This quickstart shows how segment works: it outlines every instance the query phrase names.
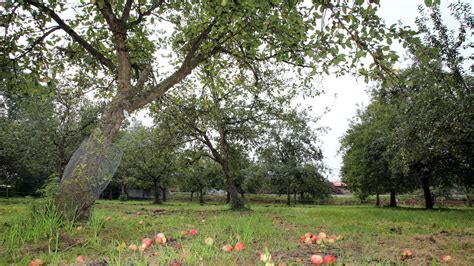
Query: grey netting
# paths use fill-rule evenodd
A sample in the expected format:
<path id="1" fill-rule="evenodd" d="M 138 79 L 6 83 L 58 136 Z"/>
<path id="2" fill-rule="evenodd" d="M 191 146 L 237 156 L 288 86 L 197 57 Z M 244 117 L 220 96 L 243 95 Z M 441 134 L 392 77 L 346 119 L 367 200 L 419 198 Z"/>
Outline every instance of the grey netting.
<path id="1" fill-rule="evenodd" d="M 90 208 L 109 184 L 121 161 L 123 152 L 112 144 L 105 143 L 96 137 L 92 136 L 83 141 L 79 148 L 76 150 L 67 165 L 62 176 L 59 188 L 58 201 L 62 210 L 65 215 L 70 216 L 69 218 L 75 219 L 79 216 L 88 216 L 88 212 Z"/>

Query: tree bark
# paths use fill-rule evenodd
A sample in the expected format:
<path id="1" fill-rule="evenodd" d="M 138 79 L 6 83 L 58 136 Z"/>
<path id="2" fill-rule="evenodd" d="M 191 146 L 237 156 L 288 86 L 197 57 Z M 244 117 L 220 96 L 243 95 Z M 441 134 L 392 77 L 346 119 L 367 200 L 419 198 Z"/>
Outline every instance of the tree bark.
<path id="1" fill-rule="evenodd" d="M 193 200 L 194 191 L 191 191 L 190 198 L 191 203 Z"/>
<path id="2" fill-rule="evenodd" d="M 294 205 L 296 205 L 297 201 L 297 193 L 296 188 L 293 193 L 293 197 Z"/>
<path id="3" fill-rule="evenodd" d="M 162 201 L 165 202 L 167 201 L 167 196 L 166 194 L 167 190 L 165 186 L 163 186 L 162 189 Z"/>
<path id="4" fill-rule="evenodd" d="M 222 166 L 226 180 L 227 188 L 228 186 L 228 194 L 230 198 L 230 201 L 231 209 L 240 209 L 244 207 L 244 203 L 242 199 L 239 196 L 238 192 L 231 176 L 229 167 L 228 162 L 223 162 Z"/>
<path id="5" fill-rule="evenodd" d="M 287 185 L 287 205 L 290 206 L 291 206 L 291 180 L 288 176 Z"/>
<path id="6" fill-rule="evenodd" d="M 201 188 L 200 188 L 199 202 L 202 206 L 205 202 L 204 201 L 203 193 L 203 189 Z"/>
<path id="7" fill-rule="evenodd" d="M 391 191 L 390 189 L 390 205 L 388 206 L 393 207 L 397 207 L 396 196 L 396 192 L 393 188 Z"/>
<path id="8" fill-rule="evenodd" d="M 156 204 L 160 204 L 162 203 L 161 198 L 160 191 L 161 191 L 157 181 L 155 181 L 153 182 L 154 190 L 154 203 Z"/>
<path id="9" fill-rule="evenodd" d="M 229 204 L 230 202 L 230 194 L 227 190 L 226 195 L 226 204 Z"/>
<path id="10" fill-rule="evenodd" d="M 300 194 L 300 202 L 304 202 L 304 191 L 301 191 Z"/>
<path id="11" fill-rule="evenodd" d="M 112 141 L 119 129 L 124 118 L 122 105 L 113 103 L 105 113 L 100 124 L 75 152 L 65 169 L 61 182 L 58 189 L 58 194 L 56 201 L 59 211 L 65 220 L 76 221 L 85 221 L 89 219 L 93 206 L 100 195 L 109 184 L 116 169 L 120 163 L 121 157 L 121 151 L 112 146 Z M 116 165 L 111 166 L 110 162 L 116 163 Z"/>
<path id="12" fill-rule="evenodd" d="M 376 194 L 376 201 L 375 206 L 378 207 L 380 206 L 380 196 L 378 192 Z"/>
<path id="13" fill-rule="evenodd" d="M 424 193 L 425 203 L 425 208 L 428 209 L 433 209 L 433 200 L 432 195 L 430 189 L 429 181 L 429 177 L 423 177 L 421 178 L 422 188 Z"/>

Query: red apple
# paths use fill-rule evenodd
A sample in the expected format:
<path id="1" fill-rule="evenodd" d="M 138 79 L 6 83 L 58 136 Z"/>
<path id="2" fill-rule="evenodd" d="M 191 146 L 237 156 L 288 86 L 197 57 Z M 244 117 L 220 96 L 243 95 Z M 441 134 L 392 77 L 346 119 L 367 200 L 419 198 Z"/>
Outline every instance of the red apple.
<path id="1" fill-rule="evenodd" d="M 85 261 L 83 256 L 81 255 L 77 257 L 76 258 L 76 262 L 81 264 L 85 262 L 83 261 Z"/>
<path id="2" fill-rule="evenodd" d="M 160 245 L 164 245 L 167 241 L 167 240 L 164 234 L 162 233 L 158 233 L 155 237 L 155 243 Z"/>
<path id="3" fill-rule="evenodd" d="M 327 236 L 325 232 L 324 231 L 320 231 L 318 235 L 318 238 L 323 239 L 325 239 Z"/>
<path id="4" fill-rule="evenodd" d="M 300 237 L 299 240 L 300 243 L 303 244 L 305 243 L 306 235 L 305 237 L 304 235 Z"/>
<path id="5" fill-rule="evenodd" d="M 243 242 L 237 242 L 235 246 L 235 250 L 237 251 L 241 251 L 244 250 L 245 246 L 244 246 Z"/>
<path id="6" fill-rule="evenodd" d="M 193 236 L 197 234 L 199 232 L 195 229 L 190 229 L 189 234 L 191 236 Z"/>
<path id="7" fill-rule="evenodd" d="M 311 258 L 311 263 L 317 265 L 319 265 L 323 263 L 323 257 L 319 255 L 312 255 Z"/>
<path id="8" fill-rule="evenodd" d="M 305 235 L 306 238 L 312 238 L 313 236 L 314 235 L 310 232 L 307 232 Z"/>
<path id="9" fill-rule="evenodd" d="M 30 266 L 41 266 L 43 265 L 41 259 L 35 259 L 30 262 Z"/>
<path id="10" fill-rule="evenodd" d="M 146 245 L 148 247 L 152 245 L 153 244 L 153 240 L 149 238 L 145 238 L 142 240 L 142 244 Z"/>
<path id="11" fill-rule="evenodd" d="M 187 230 L 183 230 L 182 233 L 183 236 L 185 236 L 189 233 L 188 232 Z"/>
<path id="12" fill-rule="evenodd" d="M 442 262 L 446 262 L 446 263 L 452 260 L 452 257 L 449 255 L 444 255 L 440 257 L 440 259 Z"/>
<path id="13" fill-rule="evenodd" d="M 231 245 L 227 244 L 223 246 L 222 249 L 224 252 L 230 252 L 234 249 L 233 248 Z"/>
<path id="14" fill-rule="evenodd" d="M 412 256 L 413 256 L 413 252 L 409 249 L 405 249 L 402 253 L 402 255 L 403 257 L 408 258 Z"/>
<path id="15" fill-rule="evenodd" d="M 332 255 L 326 255 L 323 260 L 324 264 L 331 264 L 336 262 L 336 257 Z"/>

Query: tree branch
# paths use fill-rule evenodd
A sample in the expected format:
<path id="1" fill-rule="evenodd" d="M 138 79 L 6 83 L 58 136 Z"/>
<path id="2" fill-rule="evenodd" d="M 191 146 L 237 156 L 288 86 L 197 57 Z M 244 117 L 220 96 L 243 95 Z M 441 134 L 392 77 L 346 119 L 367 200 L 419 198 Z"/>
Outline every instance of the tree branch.
<path id="1" fill-rule="evenodd" d="M 112 71 L 116 68 L 115 67 L 111 60 L 107 58 L 79 35 L 67 24 L 60 18 L 58 14 L 48 7 L 41 3 L 34 0 L 25 0 L 25 3 L 34 6 L 45 13 L 57 23 L 59 27 L 65 31 L 72 39 L 78 43 L 90 54 L 94 57 L 103 65 Z"/>
<path id="2" fill-rule="evenodd" d="M 132 102 L 130 106 L 132 111 L 136 110 L 151 102 L 156 99 L 160 97 L 173 86 L 184 79 L 185 77 L 189 75 L 196 66 L 211 55 L 218 51 L 217 46 L 212 50 L 205 56 L 196 54 L 200 47 L 203 41 L 204 41 L 211 31 L 216 22 L 215 18 L 200 34 L 192 44 L 190 49 L 179 69 L 162 81 L 156 86 L 146 93 L 135 98 Z"/>
<path id="3" fill-rule="evenodd" d="M 38 45 L 43 42 L 44 39 L 52 33 L 57 30 L 62 29 L 58 26 L 55 26 L 46 32 L 39 38 L 34 41 L 23 53 L 14 59 L 15 60 L 19 60 L 33 50 L 36 45 Z"/>
<path id="4" fill-rule="evenodd" d="M 133 1 L 134 0 L 127 0 L 120 20 L 124 23 L 129 19 L 131 9 Z"/>
<path id="5" fill-rule="evenodd" d="M 149 9 L 142 13 L 139 10 L 139 15 L 137 19 L 131 22 L 126 26 L 131 27 L 132 27 L 137 25 L 141 23 L 144 18 L 145 17 L 149 15 L 156 9 L 161 6 L 164 2 L 164 0 L 159 0 L 159 1 L 150 7 Z"/>

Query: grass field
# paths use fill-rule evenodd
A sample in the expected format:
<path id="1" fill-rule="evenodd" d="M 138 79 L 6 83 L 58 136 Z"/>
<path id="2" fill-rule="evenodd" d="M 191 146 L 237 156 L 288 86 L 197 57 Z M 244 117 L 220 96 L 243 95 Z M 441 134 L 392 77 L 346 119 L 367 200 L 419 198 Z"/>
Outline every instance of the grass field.
<path id="1" fill-rule="evenodd" d="M 364 205 L 355 206 L 303 205 L 295 207 L 266 203 L 250 205 L 250 211 L 238 212 L 229 211 L 227 206 L 220 203 L 213 203 L 203 206 L 185 202 L 169 202 L 160 206 L 142 201 L 129 201 L 125 202 L 100 200 L 96 205 L 93 218 L 87 224 L 62 224 L 57 218 L 31 214 L 31 203 L 39 200 L 11 199 L 0 199 L 0 265 L 27 265 L 32 259 L 39 258 L 47 265 L 59 265 L 74 264 L 77 256 L 82 255 L 86 262 L 98 264 L 105 261 L 112 265 L 167 265 L 173 262 L 180 262 L 186 265 L 262 265 L 257 254 L 268 249 L 275 265 L 291 265 L 310 264 L 311 254 L 327 254 L 336 255 L 338 264 L 358 265 L 371 264 L 400 264 L 415 265 L 440 264 L 441 255 L 451 255 L 451 265 L 474 265 L 474 210 L 460 207 L 427 211 L 411 207 L 403 207 L 394 209 Z M 321 226 L 329 235 L 340 235 L 344 238 L 324 247 L 299 243 L 299 237 L 309 231 L 317 233 Z M 160 231 L 167 236 L 168 242 L 163 246 L 154 245 L 145 252 L 128 250 L 130 244 L 140 245 L 143 237 L 153 238 Z M 226 253 L 221 249 L 224 244 L 234 245 L 238 240 L 246 244 L 243 251 Z M 198 235 L 182 237 L 182 230 L 197 229 Z M 409 257 L 402 257 L 402 251 L 409 248 L 414 254 Z M 213 246 L 206 245 L 204 239 L 211 236 L 214 240 Z"/>

